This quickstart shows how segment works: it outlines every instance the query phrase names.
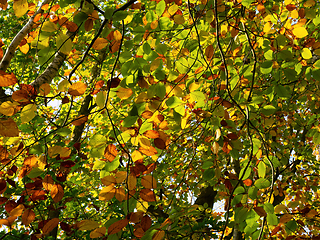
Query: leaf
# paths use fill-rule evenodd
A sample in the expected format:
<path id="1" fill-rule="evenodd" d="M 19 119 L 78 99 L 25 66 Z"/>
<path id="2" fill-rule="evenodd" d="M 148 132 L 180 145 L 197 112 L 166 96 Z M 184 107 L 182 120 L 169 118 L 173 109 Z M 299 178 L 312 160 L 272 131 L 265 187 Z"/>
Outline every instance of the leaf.
<path id="1" fill-rule="evenodd" d="M 22 223 L 26 226 L 28 226 L 35 218 L 35 214 L 33 210 L 31 209 L 27 209 L 23 212 L 22 217 Z"/>
<path id="2" fill-rule="evenodd" d="M 308 35 L 308 31 L 304 28 L 306 27 L 297 27 L 292 30 L 292 31 L 294 35 L 298 38 L 303 38 L 307 36 Z"/>
<path id="3" fill-rule="evenodd" d="M 129 88 L 122 88 L 122 87 L 118 89 L 116 93 L 119 98 L 123 100 L 126 99 L 128 99 L 133 93 L 133 91 Z"/>
<path id="4" fill-rule="evenodd" d="M 125 227 L 128 225 L 129 221 L 128 219 L 123 219 L 121 220 L 120 220 L 114 223 L 110 226 L 109 225 L 108 231 L 108 235 L 115 234 L 119 232 Z"/>
<path id="5" fill-rule="evenodd" d="M 45 21 L 47 22 L 44 22 L 41 29 L 43 30 L 41 31 L 49 32 L 53 32 L 57 30 L 58 30 L 58 28 L 56 24 L 50 21 Z"/>
<path id="6" fill-rule="evenodd" d="M 115 158 L 117 156 L 118 152 L 115 145 L 111 144 L 110 144 L 106 147 L 104 155 L 107 161 L 108 160 L 110 162 L 112 162 Z"/>
<path id="7" fill-rule="evenodd" d="M 274 214 L 268 214 L 267 216 L 267 220 L 268 224 L 273 225 L 277 225 L 278 223 L 278 219 L 276 215 Z"/>
<path id="8" fill-rule="evenodd" d="M 122 34 L 117 30 L 115 30 L 114 33 L 114 39 L 117 41 L 121 41 L 122 37 Z"/>
<path id="9" fill-rule="evenodd" d="M 116 190 L 114 186 L 114 184 L 112 184 L 102 189 L 99 194 L 99 200 L 106 201 L 111 200 L 115 195 L 115 190 Z"/>
<path id="10" fill-rule="evenodd" d="M 10 210 L 10 214 L 9 215 L 14 217 L 18 217 L 21 216 L 25 208 L 23 204 L 19 204 L 18 206 L 11 211 Z"/>
<path id="11" fill-rule="evenodd" d="M 44 188 L 48 191 L 50 191 L 54 184 L 54 182 L 51 176 L 50 175 L 46 175 L 44 178 L 42 183 Z"/>
<path id="12" fill-rule="evenodd" d="M 11 86 L 17 83 L 17 79 L 13 73 L 10 74 L 5 72 L 1 70 L 0 71 L 0 87 L 6 87 Z"/>
<path id="13" fill-rule="evenodd" d="M 97 222 L 92 220 L 82 220 L 78 225 L 78 229 L 82 231 L 95 229 L 99 227 L 101 225 Z"/>
<path id="14" fill-rule="evenodd" d="M 153 235 L 152 240 L 160 240 L 164 238 L 165 236 L 165 231 L 161 230 L 159 230 Z"/>
<path id="15" fill-rule="evenodd" d="M 78 116 L 74 121 L 73 119 L 72 123 L 74 126 L 79 126 L 83 124 L 88 121 L 88 116 L 82 115 Z"/>
<path id="16" fill-rule="evenodd" d="M 291 214 L 283 214 L 285 215 L 281 216 L 279 222 L 282 223 L 287 223 L 288 222 L 293 218 Z"/>
<path id="17" fill-rule="evenodd" d="M 57 203 L 61 201 L 64 195 L 64 191 L 62 186 L 59 184 L 54 184 L 50 190 L 50 192 L 51 196 L 55 203 Z"/>
<path id="18" fill-rule="evenodd" d="M 107 40 L 104 38 L 97 38 L 94 43 L 92 47 L 92 48 L 96 50 L 100 50 L 104 48 L 109 44 L 108 40 Z"/>
<path id="19" fill-rule="evenodd" d="M 304 59 L 311 59 L 312 58 L 312 54 L 310 50 L 307 48 L 303 48 L 301 54 Z"/>
<path id="20" fill-rule="evenodd" d="M 54 219 L 50 219 L 44 226 L 42 230 L 43 234 L 46 235 L 50 233 L 55 227 L 57 227 L 60 221 L 59 218 L 52 218 Z"/>
<path id="21" fill-rule="evenodd" d="M 86 90 L 87 86 L 85 83 L 81 82 L 75 82 L 77 83 L 73 83 L 69 88 L 68 93 L 73 96 L 80 96 L 84 94 Z"/>
<path id="22" fill-rule="evenodd" d="M 156 189 L 157 187 L 157 183 L 154 177 L 150 175 L 145 175 L 147 176 L 143 176 L 141 179 L 141 182 L 142 186 L 146 187 L 144 188 L 152 189 Z"/>
<path id="23" fill-rule="evenodd" d="M 19 135 L 19 131 L 17 126 L 13 119 L 9 119 L 5 120 L 0 120 L 0 135 L 4 136 L 5 137 L 18 137 Z"/>
<path id="24" fill-rule="evenodd" d="M 40 94 L 44 96 L 46 96 L 51 92 L 51 88 L 50 84 L 46 83 L 45 83 L 41 85 L 39 89 Z"/>
<path id="25" fill-rule="evenodd" d="M 90 238 L 95 238 L 104 237 L 106 234 L 106 227 L 101 227 L 96 229 L 90 233 Z"/>
<path id="26" fill-rule="evenodd" d="M 30 122 L 36 115 L 37 107 L 35 104 L 28 104 L 28 105 L 24 107 L 21 113 L 21 122 L 24 123 Z"/>
<path id="27" fill-rule="evenodd" d="M 57 36 L 56 41 L 57 48 L 60 49 L 58 50 L 64 54 L 69 55 L 70 51 L 71 52 L 73 44 L 72 41 L 69 36 L 68 36 L 64 34 L 61 34 Z"/>
<path id="28" fill-rule="evenodd" d="M 156 201 L 156 199 L 155 195 L 153 191 L 149 189 L 142 189 L 140 192 L 140 196 L 143 200 L 147 202 L 151 202 Z"/>
<path id="29" fill-rule="evenodd" d="M 156 8 L 156 14 L 160 17 L 161 17 L 165 10 L 166 6 L 166 2 L 163 0 L 162 0 L 158 2 Z"/>
<path id="30" fill-rule="evenodd" d="M 27 0 L 15 0 L 13 4 L 13 9 L 15 14 L 18 18 L 23 16 L 28 10 L 28 4 Z"/>

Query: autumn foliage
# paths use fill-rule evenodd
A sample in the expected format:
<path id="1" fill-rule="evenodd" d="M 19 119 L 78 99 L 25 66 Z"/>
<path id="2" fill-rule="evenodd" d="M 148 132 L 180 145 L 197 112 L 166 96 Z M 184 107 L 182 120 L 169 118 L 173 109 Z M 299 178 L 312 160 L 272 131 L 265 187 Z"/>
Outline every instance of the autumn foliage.
<path id="1" fill-rule="evenodd" d="M 0 239 L 139 239 L 143 240 L 180 239 L 320 239 L 319 168 L 320 120 L 320 19 L 319 0 L 276 1 L 262 0 L 193 0 L 119 1 L 67 0 L 52 1 L 0 0 L 0 179 Z"/>

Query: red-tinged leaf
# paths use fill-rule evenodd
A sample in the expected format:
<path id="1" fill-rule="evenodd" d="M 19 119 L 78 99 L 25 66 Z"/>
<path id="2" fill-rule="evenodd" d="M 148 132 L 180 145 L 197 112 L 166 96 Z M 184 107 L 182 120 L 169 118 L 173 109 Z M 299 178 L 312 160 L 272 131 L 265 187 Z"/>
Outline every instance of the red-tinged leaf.
<path id="1" fill-rule="evenodd" d="M 232 184 L 231 184 L 230 180 L 226 179 L 225 178 L 224 183 L 227 189 L 231 192 L 233 188 Z"/>
<path id="2" fill-rule="evenodd" d="M 63 162 L 59 165 L 62 167 L 66 168 L 70 168 L 74 166 L 75 166 L 75 162 L 70 160 L 68 160 Z"/>
<path id="3" fill-rule="evenodd" d="M 23 90 L 27 91 L 27 92 L 31 99 L 32 97 L 34 100 L 35 96 L 36 98 L 37 92 L 33 86 L 28 84 L 20 84 L 19 86 L 21 90 Z"/>
<path id="4" fill-rule="evenodd" d="M 26 226 L 28 226 L 35 218 L 35 214 L 33 210 L 31 209 L 26 209 L 22 215 L 22 223 Z"/>
<path id="5" fill-rule="evenodd" d="M 0 70 L 0 87 L 6 87 L 11 86 L 17 83 L 17 79 L 13 73 L 10 74 Z"/>
<path id="6" fill-rule="evenodd" d="M 221 126 L 226 127 L 224 126 L 228 126 L 227 122 L 224 120 L 223 120 L 220 122 Z"/>
<path id="7" fill-rule="evenodd" d="M 60 226 L 62 230 L 68 233 L 69 232 L 71 232 L 72 228 L 72 226 L 64 222 L 60 222 Z"/>
<path id="8" fill-rule="evenodd" d="M 140 192 L 140 196 L 143 200 L 147 202 L 151 202 L 156 201 L 156 197 L 153 191 L 149 189 L 142 189 Z"/>
<path id="9" fill-rule="evenodd" d="M 51 196 L 53 199 L 55 203 L 56 203 L 62 200 L 63 196 L 64 196 L 64 192 L 63 188 L 60 184 L 56 184 L 54 185 L 53 185 L 50 191 Z"/>
<path id="10" fill-rule="evenodd" d="M 267 215 L 267 214 L 263 207 L 254 207 L 254 211 L 260 216 L 262 217 L 266 217 Z"/>
<path id="11" fill-rule="evenodd" d="M 42 190 L 36 190 L 30 197 L 30 198 L 32 201 L 43 200 L 47 199 L 46 192 Z"/>
<path id="12" fill-rule="evenodd" d="M 91 19 L 87 19 L 85 22 L 84 27 L 87 32 L 92 30 L 93 28 L 93 20 Z"/>
<path id="13" fill-rule="evenodd" d="M 134 231 L 134 236 L 140 239 L 141 238 L 144 236 L 145 232 L 140 226 L 138 229 L 137 227 Z"/>
<path id="14" fill-rule="evenodd" d="M 278 233 L 281 229 L 281 228 L 282 227 L 278 226 L 276 227 L 272 230 L 271 235 L 272 236 Z"/>
<path id="15" fill-rule="evenodd" d="M 76 32 L 78 29 L 78 27 L 76 23 L 69 21 L 66 23 L 66 28 L 71 32 Z"/>
<path id="16" fill-rule="evenodd" d="M 108 86 L 107 84 L 108 88 L 114 88 L 118 87 L 121 81 L 121 79 L 117 77 L 116 78 L 112 78 L 110 83 L 110 80 L 109 79 L 108 84 Z"/>
<path id="17" fill-rule="evenodd" d="M 117 156 L 118 152 L 115 145 L 111 144 L 110 144 L 106 147 L 104 155 L 105 156 L 105 160 L 106 159 L 110 162 L 112 162 L 115 158 Z"/>
<path id="18" fill-rule="evenodd" d="M 142 217 L 141 222 L 141 226 L 144 231 L 146 231 L 151 227 L 152 223 L 152 222 L 151 218 L 147 215 L 146 215 Z"/>
<path id="19" fill-rule="evenodd" d="M 65 104 L 70 102 L 69 98 L 66 96 L 62 99 L 62 104 Z"/>
<path id="20" fill-rule="evenodd" d="M 144 212 L 142 211 L 136 211 L 138 212 L 134 212 L 130 214 L 130 222 L 134 223 L 138 223 L 142 218 L 144 214 Z"/>
<path id="21" fill-rule="evenodd" d="M 88 121 L 88 117 L 89 116 L 82 115 L 78 116 L 73 122 L 72 120 L 72 123 L 74 126 L 79 126 L 83 124 Z"/>
<path id="22" fill-rule="evenodd" d="M 286 8 L 288 11 L 292 11 L 296 9 L 296 5 L 292 4 L 288 4 L 287 6 L 286 4 Z"/>
<path id="23" fill-rule="evenodd" d="M 60 218 L 54 218 L 50 220 L 44 225 L 44 226 L 42 230 L 44 235 L 46 235 L 50 233 L 54 228 L 58 226 L 60 220 L 58 219 Z"/>
<path id="24" fill-rule="evenodd" d="M 105 82 L 103 80 L 99 80 L 95 85 L 94 89 L 91 94 L 93 94 L 93 95 L 98 93 L 104 85 Z"/>
<path id="25" fill-rule="evenodd" d="M 15 123 L 13 119 L 9 118 L 11 119 L 4 120 L 0 120 L 0 135 L 6 137 L 18 137 L 19 135 L 19 130 L 16 123 Z"/>
<path id="26" fill-rule="evenodd" d="M 165 235 L 165 231 L 161 230 L 160 230 L 154 234 L 152 238 L 152 240 L 162 240 L 163 239 Z"/>
<path id="27" fill-rule="evenodd" d="M 229 139 L 234 140 L 238 139 L 238 136 L 234 133 L 231 133 L 227 134 L 227 136 Z"/>
<path id="28" fill-rule="evenodd" d="M 289 236 L 284 240 L 288 240 L 297 239 L 295 235 L 291 235 L 293 236 Z M 314 240 L 320 240 L 320 237 L 316 237 L 318 238 L 314 238 Z"/>
<path id="29" fill-rule="evenodd" d="M 1 205 L 7 202 L 8 200 L 8 198 L 4 197 L 0 197 L 0 205 Z"/>
<path id="30" fill-rule="evenodd" d="M 17 204 L 14 200 L 9 200 L 5 205 L 5 210 L 8 211 L 6 212 L 10 214 L 11 211 L 18 206 L 18 202 Z"/>
<path id="31" fill-rule="evenodd" d="M 157 188 L 157 183 L 154 177 L 150 175 L 145 175 L 147 176 L 142 177 L 141 182 L 142 186 L 143 186 L 148 189 L 152 189 L 153 187 L 153 189 Z"/>
<path id="32" fill-rule="evenodd" d="M 160 137 L 160 135 L 158 131 L 154 130 L 147 130 L 143 135 L 148 138 L 155 139 Z"/>
<path id="33" fill-rule="evenodd" d="M 247 186 L 251 186 L 253 182 L 252 181 L 251 179 L 247 179 L 242 182 Z"/>
<path id="34" fill-rule="evenodd" d="M 73 83 L 70 87 L 68 91 L 69 94 L 73 96 L 80 96 L 84 94 L 86 90 L 87 86 L 85 83 L 81 82 L 75 82 L 77 83 Z"/>
<path id="35" fill-rule="evenodd" d="M 108 231 L 108 235 L 114 234 L 120 232 L 129 222 L 129 220 L 127 219 L 123 219 L 121 220 L 120 220 L 116 222 L 109 226 Z"/>
<path id="36" fill-rule="evenodd" d="M 157 148 L 162 149 L 162 150 L 166 148 L 166 145 L 164 141 L 160 138 L 156 138 L 155 140 L 154 138 L 154 144 Z"/>
<path id="37" fill-rule="evenodd" d="M 12 98 L 13 100 L 20 103 L 29 102 L 31 98 L 29 96 L 28 92 L 25 90 L 18 90 L 14 92 L 13 91 Z"/>
<path id="38" fill-rule="evenodd" d="M 6 191 L 7 187 L 7 183 L 5 179 L 0 179 L 0 194 L 4 193 Z"/>
<path id="39" fill-rule="evenodd" d="M 279 222 L 282 223 L 287 223 L 288 222 L 293 218 L 291 214 L 283 214 L 285 215 L 281 216 Z"/>

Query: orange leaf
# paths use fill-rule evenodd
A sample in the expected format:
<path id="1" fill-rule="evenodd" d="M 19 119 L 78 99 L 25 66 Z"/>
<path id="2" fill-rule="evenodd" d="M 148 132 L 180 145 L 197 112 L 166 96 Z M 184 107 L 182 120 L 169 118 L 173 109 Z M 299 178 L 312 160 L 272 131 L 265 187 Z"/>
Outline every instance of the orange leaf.
<path id="1" fill-rule="evenodd" d="M 73 125 L 75 126 L 79 126 L 83 124 L 88 121 L 88 116 L 82 115 L 81 115 L 77 117 L 78 118 L 73 121 L 72 122 Z"/>
<path id="2" fill-rule="evenodd" d="M 40 94 L 44 96 L 48 95 L 51 91 L 51 86 L 49 85 L 51 84 L 45 83 L 41 85 L 39 89 Z"/>
<path id="3" fill-rule="evenodd" d="M 11 119 L 4 120 L 0 120 L 0 135 L 4 136 L 5 137 L 18 137 L 19 135 L 19 131 L 17 125 L 14 121 L 14 120 L 10 118 Z"/>
<path id="4" fill-rule="evenodd" d="M 115 158 L 117 156 L 118 152 L 116 148 L 117 147 L 112 144 L 110 144 L 106 147 L 104 155 L 106 159 L 110 162 L 112 162 Z"/>
<path id="5" fill-rule="evenodd" d="M 18 90 L 14 92 L 13 91 L 12 98 L 13 100 L 17 102 L 23 103 L 24 102 L 29 102 L 31 98 L 30 97 L 27 91 L 22 89 L 23 90 Z"/>
<path id="6" fill-rule="evenodd" d="M 5 179 L 0 179 L 0 194 L 4 193 L 6 191 L 7 187 L 7 183 Z"/>
<path id="7" fill-rule="evenodd" d="M 85 83 L 81 82 L 75 82 L 77 83 L 73 83 L 70 87 L 68 91 L 69 94 L 73 96 L 80 96 L 84 94 L 86 90 L 87 86 Z"/>
<path id="8" fill-rule="evenodd" d="M 251 186 L 252 184 L 252 180 L 251 179 L 247 179 L 242 182 L 247 186 Z"/>
<path id="9" fill-rule="evenodd" d="M 152 156 L 157 154 L 158 153 L 156 149 L 153 147 L 151 146 L 147 149 L 141 147 L 140 146 L 139 151 L 148 156 Z"/>
<path id="10" fill-rule="evenodd" d="M 108 176 L 106 176 L 101 179 L 101 182 L 106 186 L 108 186 L 112 184 L 116 184 L 117 183 L 115 177 L 110 175 Z"/>
<path id="11" fill-rule="evenodd" d="M 122 34 L 117 30 L 115 30 L 114 33 L 114 39 L 117 41 L 121 41 L 122 37 Z"/>
<path id="12" fill-rule="evenodd" d="M 154 130 L 148 130 L 142 134 L 148 138 L 155 139 L 155 138 L 159 138 L 160 137 L 160 133 L 159 135 L 158 131 Z"/>
<path id="13" fill-rule="evenodd" d="M 97 38 L 92 46 L 92 48 L 96 50 L 100 50 L 106 47 L 109 43 L 107 39 L 103 38 Z"/>
<path id="14" fill-rule="evenodd" d="M 3 225 L 5 225 L 9 227 L 11 226 L 17 217 L 13 216 L 11 216 L 6 219 L 0 219 L 0 226 Z"/>
<path id="15" fill-rule="evenodd" d="M 150 175 L 147 175 L 143 177 L 142 176 L 141 183 L 144 187 L 148 189 L 152 189 L 153 187 L 153 189 L 157 188 L 157 183 L 154 177 Z"/>
<path id="16" fill-rule="evenodd" d="M 117 91 L 116 95 L 117 93 L 117 96 L 121 99 L 126 99 L 130 97 L 132 95 L 133 91 L 129 88 L 124 88 L 120 87 Z"/>
<path id="17" fill-rule="evenodd" d="M 212 45 L 210 45 L 206 48 L 205 53 L 205 54 L 208 60 L 209 60 L 213 57 L 214 51 L 214 49 Z"/>
<path id="18" fill-rule="evenodd" d="M 26 209 L 22 215 L 22 223 L 26 226 L 30 224 L 35 218 L 35 214 L 33 210 L 31 209 Z"/>
<path id="19" fill-rule="evenodd" d="M 18 206 L 11 211 L 10 212 L 10 216 L 18 217 L 21 216 L 25 208 L 23 204 L 19 204 Z"/>
<path id="20" fill-rule="evenodd" d="M 116 183 L 120 183 L 124 182 L 127 177 L 127 172 L 125 171 L 120 171 L 115 174 Z"/>
<path id="21" fill-rule="evenodd" d="M 145 110 L 142 114 L 142 117 L 146 119 L 148 119 L 152 117 L 153 116 L 153 112 L 149 111 L 148 109 L 146 112 Z"/>
<path id="22" fill-rule="evenodd" d="M 54 218 L 50 220 L 44 225 L 44 226 L 42 230 L 44 235 L 49 234 L 54 228 L 58 226 L 59 222 L 59 218 Z"/>
<path id="23" fill-rule="evenodd" d="M 109 226 L 108 231 L 108 233 L 109 235 L 117 233 L 121 231 L 129 222 L 129 220 L 127 219 L 124 219 L 120 220 L 116 222 Z"/>
<path id="24" fill-rule="evenodd" d="M 266 217 L 267 215 L 266 211 L 262 208 L 264 207 L 255 207 L 254 210 L 258 215 L 262 217 Z"/>
<path id="25" fill-rule="evenodd" d="M 290 214 L 284 214 L 280 219 L 280 223 L 285 223 L 289 222 L 292 218 L 292 215 Z"/>
<path id="26" fill-rule="evenodd" d="M 61 185 L 60 184 L 56 184 L 54 185 L 53 185 L 50 191 L 51 196 L 53 199 L 55 203 L 60 202 L 64 195 L 64 191 Z"/>
<path id="27" fill-rule="evenodd" d="M 143 200 L 147 202 L 151 202 L 156 201 L 156 199 L 155 195 L 153 191 L 149 189 L 143 189 L 140 191 L 140 195 Z"/>
<path id="28" fill-rule="evenodd" d="M 54 184 L 54 182 L 51 176 L 50 175 L 46 175 L 44 178 L 42 183 L 44 188 L 48 191 L 50 191 L 52 187 Z"/>
<path id="29" fill-rule="evenodd" d="M 114 186 L 114 184 L 111 184 L 101 190 L 99 194 L 99 200 L 106 201 L 111 200 L 115 195 L 115 190 L 116 190 Z"/>
<path id="30" fill-rule="evenodd" d="M 118 187 L 115 191 L 115 198 L 120 202 L 124 201 L 126 197 L 126 195 L 125 191 L 121 186 L 119 189 Z"/>

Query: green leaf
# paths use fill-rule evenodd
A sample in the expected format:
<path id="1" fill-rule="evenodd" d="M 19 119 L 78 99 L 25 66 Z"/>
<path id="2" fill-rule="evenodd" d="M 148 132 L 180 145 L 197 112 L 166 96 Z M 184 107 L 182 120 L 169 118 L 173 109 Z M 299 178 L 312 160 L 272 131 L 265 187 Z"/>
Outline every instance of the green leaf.
<path id="1" fill-rule="evenodd" d="M 59 129 L 58 129 L 56 133 L 61 136 L 64 137 L 65 137 L 71 134 L 73 132 L 68 128 L 61 128 Z"/>
<path id="2" fill-rule="evenodd" d="M 250 177 L 251 172 L 251 168 L 246 168 L 248 169 L 242 168 L 240 171 L 239 177 L 243 180 L 244 180 Z"/>
<path id="3" fill-rule="evenodd" d="M 116 21 L 120 21 L 125 19 L 128 15 L 128 12 L 126 11 L 118 11 L 112 16 L 112 20 Z"/>
<path id="4" fill-rule="evenodd" d="M 57 47 L 60 51 L 61 52 L 67 55 L 71 52 L 72 48 L 72 44 L 73 45 L 71 40 L 70 37 L 65 34 L 60 34 L 59 36 L 58 34 L 56 41 Z"/>
<path id="5" fill-rule="evenodd" d="M 166 101 L 166 105 L 171 108 L 174 108 L 178 106 L 183 103 L 182 100 L 181 100 L 177 97 L 176 96 L 172 96 Z"/>
<path id="6" fill-rule="evenodd" d="M 261 111 L 264 115 L 268 116 L 271 115 L 276 112 L 277 109 L 272 105 L 265 105 Z"/>
<path id="7" fill-rule="evenodd" d="M 166 2 L 164 0 L 160 0 L 162 1 L 159 1 L 156 7 L 156 14 L 160 17 L 163 13 L 165 10 L 166 6 Z"/>
<path id="8" fill-rule="evenodd" d="M 274 212 L 274 206 L 270 203 L 267 202 L 266 204 L 265 202 L 263 207 L 265 211 L 269 214 L 273 214 Z"/>
<path id="9" fill-rule="evenodd" d="M 127 116 L 123 121 L 122 123 L 123 127 L 130 127 L 134 126 L 134 125 L 136 122 L 138 118 L 138 116 Z"/>
<path id="10" fill-rule="evenodd" d="M 96 134 L 94 135 L 90 138 L 89 145 L 91 145 L 91 147 L 99 147 L 106 144 L 107 138 L 104 136 L 100 134 Z"/>
<path id="11" fill-rule="evenodd" d="M 274 226 L 278 224 L 278 219 L 276 215 L 274 214 L 268 214 L 267 217 L 267 221 L 269 225 L 274 225 Z"/>
<path id="12" fill-rule="evenodd" d="M 206 169 L 203 174 L 203 179 L 206 181 L 210 180 L 215 176 L 215 172 L 213 168 L 208 168 L 210 169 Z"/>
<path id="13" fill-rule="evenodd" d="M 255 180 L 255 186 L 260 189 L 267 188 L 270 186 L 270 181 L 267 179 L 263 178 L 259 178 L 256 182 Z"/>
<path id="14" fill-rule="evenodd" d="M 45 172 L 41 169 L 36 167 L 32 168 L 32 169 L 28 175 L 29 178 L 35 178 L 39 176 L 43 173 Z"/>
<path id="15" fill-rule="evenodd" d="M 255 200 L 257 197 L 258 188 L 254 186 L 251 186 L 248 191 L 248 193 L 249 197 L 253 200 Z"/>
<path id="16" fill-rule="evenodd" d="M 114 170 L 118 168 L 119 164 L 119 159 L 117 158 L 115 159 L 111 162 L 107 162 L 106 161 L 104 170 L 108 172 L 114 171 Z"/>
<path id="17" fill-rule="evenodd" d="M 234 195 L 241 194 L 245 193 L 245 189 L 241 186 L 240 186 L 236 188 L 234 192 Z"/>
<path id="18" fill-rule="evenodd" d="M 107 162 L 104 161 L 96 160 L 94 161 L 93 170 L 100 170 L 104 168 L 105 167 L 105 163 Z"/>
<path id="19" fill-rule="evenodd" d="M 258 174 L 260 178 L 264 178 L 266 174 L 266 166 L 264 162 L 262 161 L 260 161 L 258 165 Z"/>

